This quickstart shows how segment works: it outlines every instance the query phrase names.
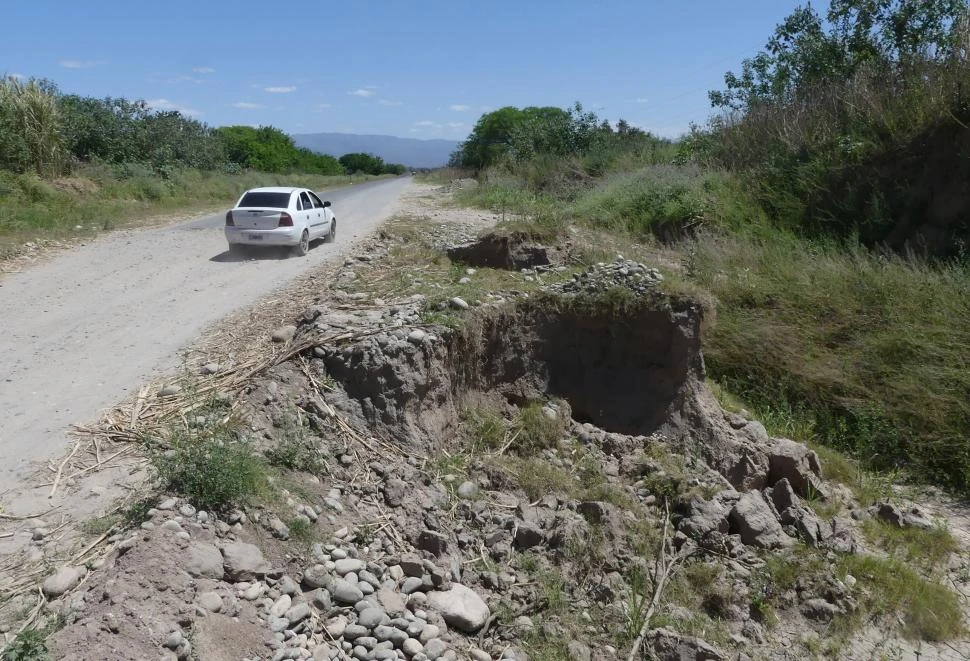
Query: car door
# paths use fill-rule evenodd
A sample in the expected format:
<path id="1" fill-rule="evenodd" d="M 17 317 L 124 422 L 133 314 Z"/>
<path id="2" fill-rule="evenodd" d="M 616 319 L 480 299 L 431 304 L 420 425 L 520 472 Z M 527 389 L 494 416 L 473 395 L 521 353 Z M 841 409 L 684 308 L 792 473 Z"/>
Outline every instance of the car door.
<path id="1" fill-rule="evenodd" d="M 301 192 L 299 198 L 299 204 L 301 209 L 301 213 L 304 221 L 304 225 L 308 230 L 312 238 L 318 230 L 314 225 L 317 221 L 316 212 L 306 190 Z"/>
<path id="2" fill-rule="evenodd" d="M 309 195 L 314 207 L 314 212 L 318 214 L 317 218 L 313 221 L 319 224 L 316 228 L 318 235 L 324 236 L 329 233 L 330 225 L 330 219 L 333 215 L 328 208 L 325 208 L 323 203 L 317 195 L 309 191 Z"/>

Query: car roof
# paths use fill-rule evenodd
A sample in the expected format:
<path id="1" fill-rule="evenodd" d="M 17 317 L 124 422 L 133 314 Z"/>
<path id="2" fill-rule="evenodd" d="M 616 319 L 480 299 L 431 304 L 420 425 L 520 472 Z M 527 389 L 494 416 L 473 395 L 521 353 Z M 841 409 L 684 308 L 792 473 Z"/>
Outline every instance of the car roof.
<path id="1" fill-rule="evenodd" d="M 287 193 L 303 191 L 308 189 L 297 187 L 259 187 L 246 190 L 246 193 L 255 192 Z"/>

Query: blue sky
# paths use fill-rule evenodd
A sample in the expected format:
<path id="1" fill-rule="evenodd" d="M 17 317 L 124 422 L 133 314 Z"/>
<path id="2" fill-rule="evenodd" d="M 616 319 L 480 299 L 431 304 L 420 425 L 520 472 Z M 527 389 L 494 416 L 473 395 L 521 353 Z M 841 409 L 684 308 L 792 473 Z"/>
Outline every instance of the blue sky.
<path id="1" fill-rule="evenodd" d="M 390 134 L 404 137 L 464 139 L 482 112 L 504 106 L 551 105 L 565 108 L 578 100 L 602 118 L 625 120 L 661 135 L 676 136 L 710 115 L 706 91 L 720 86 L 725 70 L 737 69 L 742 59 L 757 52 L 783 17 L 801 3 L 795 0 L 573 1 L 422 1 L 264 2 L 211 0 L 149 2 L 105 0 L 89 3 L 24 0 L 6 6 L 0 41 L 0 73 L 52 79 L 64 92 L 98 97 L 113 96 L 148 100 L 157 109 L 177 109 L 215 126 L 234 124 L 272 125 L 292 133 L 331 132 Z"/>

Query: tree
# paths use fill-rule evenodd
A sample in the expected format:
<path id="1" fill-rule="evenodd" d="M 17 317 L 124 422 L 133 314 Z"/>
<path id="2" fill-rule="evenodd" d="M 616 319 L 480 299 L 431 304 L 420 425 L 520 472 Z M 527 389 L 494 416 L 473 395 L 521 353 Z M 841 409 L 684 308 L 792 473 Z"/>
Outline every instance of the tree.
<path id="1" fill-rule="evenodd" d="M 798 8 L 779 25 L 763 50 L 751 58 L 743 61 L 740 75 L 729 71 L 725 76 L 726 89 L 708 92 L 712 106 L 744 111 L 759 104 L 785 102 L 819 84 L 849 78 L 866 63 L 879 62 L 892 68 L 918 59 L 941 60 L 951 56 L 961 45 L 959 30 L 969 13 L 965 0 L 832 0 L 825 20 L 810 6 Z"/>
<path id="2" fill-rule="evenodd" d="M 340 157 L 339 161 L 346 171 L 350 173 L 358 172 L 375 175 L 385 174 L 385 163 L 381 158 L 371 154 L 363 153 L 349 153 Z"/>
<path id="3" fill-rule="evenodd" d="M 471 133 L 452 159 L 459 165 L 480 170 L 498 163 L 506 158 L 522 161 L 543 153 L 561 156 L 585 153 L 599 136 L 613 134 L 607 123 L 604 127 L 594 112 L 584 112 L 581 104 L 577 103 L 569 110 L 553 107 L 528 107 L 521 109 L 510 106 L 482 115 Z"/>

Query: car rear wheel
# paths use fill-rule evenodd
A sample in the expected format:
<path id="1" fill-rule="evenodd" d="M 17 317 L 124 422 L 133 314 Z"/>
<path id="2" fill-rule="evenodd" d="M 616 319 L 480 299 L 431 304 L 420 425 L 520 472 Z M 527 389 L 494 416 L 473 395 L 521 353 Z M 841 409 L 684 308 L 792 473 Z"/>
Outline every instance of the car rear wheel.
<path id="1" fill-rule="evenodd" d="M 308 230 L 304 230 L 299 243 L 295 248 L 295 251 L 298 256 L 304 256 L 308 253 L 310 240 Z"/>
<path id="2" fill-rule="evenodd" d="M 330 243 L 334 243 L 336 236 L 336 218 L 332 219 L 329 233 L 325 236 L 325 242 Z"/>

